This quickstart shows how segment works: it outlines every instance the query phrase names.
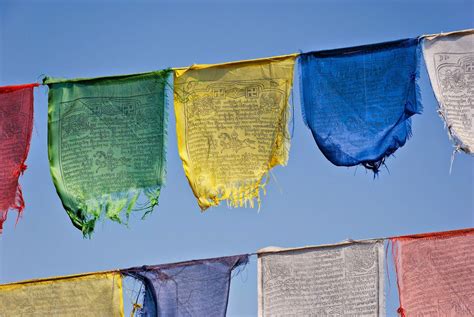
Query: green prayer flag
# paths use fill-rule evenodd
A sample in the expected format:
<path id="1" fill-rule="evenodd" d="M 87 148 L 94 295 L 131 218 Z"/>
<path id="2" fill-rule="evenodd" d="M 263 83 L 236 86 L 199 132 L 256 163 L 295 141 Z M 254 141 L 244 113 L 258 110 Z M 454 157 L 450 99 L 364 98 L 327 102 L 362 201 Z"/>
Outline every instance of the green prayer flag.
<path id="1" fill-rule="evenodd" d="M 167 112 L 166 107 L 166 91 L 169 69 L 144 74 L 68 80 L 47 78 L 43 82 L 49 86 L 48 133 L 48 150 L 51 174 L 58 194 L 73 224 L 87 237 L 93 232 L 95 223 L 102 216 L 121 223 L 127 221 L 132 211 L 141 211 L 145 215 L 157 205 L 160 191 L 165 179 L 166 137 Z M 146 195 L 148 203 L 140 208 L 134 208 L 141 193 Z"/>

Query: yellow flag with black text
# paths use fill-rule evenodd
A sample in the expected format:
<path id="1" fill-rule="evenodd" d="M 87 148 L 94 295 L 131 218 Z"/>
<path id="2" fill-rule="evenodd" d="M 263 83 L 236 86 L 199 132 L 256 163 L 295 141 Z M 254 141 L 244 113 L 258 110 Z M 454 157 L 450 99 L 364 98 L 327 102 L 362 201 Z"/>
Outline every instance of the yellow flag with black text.
<path id="1" fill-rule="evenodd" d="M 264 188 L 266 181 L 264 180 L 271 168 L 277 165 L 286 165 L 290 144 L 288 125 L 290 111 L 289 98 L 293 83 L 293 73 L 296 54 L 263 59 L 212 65 L 196 65 L 175 71 L 174 85 L 177 134 L 179 151 L 188 180 L 202 210 L 217 205 L 223 200 L 227 200 L 231 207 L 254 206 L 255 199 L 260 205 L 260 190 Z"/>
<path id="2" fill-rule="evenodd" d="M 98 317 L 102 316 L 119 317 L 123 316 L 122 278 L 120 273 L 94 273 L 89 275 L 60 277 L 50 279 L 34 280 L 11 284 L 0 285 L 0 316 L 5 317 L 21 316 L 26 317 L 60 316 L 64 317 L 83 316 Z"/>

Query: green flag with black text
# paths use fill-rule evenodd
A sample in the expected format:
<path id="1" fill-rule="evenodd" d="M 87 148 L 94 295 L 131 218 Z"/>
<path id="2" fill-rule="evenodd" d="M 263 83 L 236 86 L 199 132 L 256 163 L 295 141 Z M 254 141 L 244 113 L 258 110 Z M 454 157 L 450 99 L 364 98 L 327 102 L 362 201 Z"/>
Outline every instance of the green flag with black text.
<path id="1" fill-rule="evenodd" d="M 132 212 L 140 212 L 144 215 L 157 205 L 160 191 L 165 179 L 166 139 L 166 124 L 167 120 L 166 101 L 167 78 L 170 70 L 133 75 L 69 80 L 45 78 L 44 83 L 49 86 L 48 137 L 48 149 L 51 172 L 55 186 L 64 206 L 74 225 L 87 237 L 93 232 L 96 221 L 102 216 L 121 223 L 126 222 Z M 137 201 L 141 193 L 148 199 L 142 206 L 138 206 Z"/>

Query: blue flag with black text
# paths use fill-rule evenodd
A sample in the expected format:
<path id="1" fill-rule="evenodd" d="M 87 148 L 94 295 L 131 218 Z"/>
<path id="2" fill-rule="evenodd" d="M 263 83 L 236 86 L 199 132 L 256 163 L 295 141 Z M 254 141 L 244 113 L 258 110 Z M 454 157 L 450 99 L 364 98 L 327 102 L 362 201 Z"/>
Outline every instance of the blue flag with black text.
<path id="1" fill-rule="evenodd" d="M 410 117 L 414 114 L 422 112 L 421 100 L 417 83 L 419 76 L 420 50 L 419 39 L 406 39 L 396 41 L 355 47 L 304 53 L 300 57 L 300 64 L 303 114 L 305 123 L 311 130 L 316 143 L 327 159 L 337 166 L 354 166 L 360 164 L 376 173 L 387 157 L 394 153 L 399 147 L 403 146 L 411 134 L 411 126 Z"/>

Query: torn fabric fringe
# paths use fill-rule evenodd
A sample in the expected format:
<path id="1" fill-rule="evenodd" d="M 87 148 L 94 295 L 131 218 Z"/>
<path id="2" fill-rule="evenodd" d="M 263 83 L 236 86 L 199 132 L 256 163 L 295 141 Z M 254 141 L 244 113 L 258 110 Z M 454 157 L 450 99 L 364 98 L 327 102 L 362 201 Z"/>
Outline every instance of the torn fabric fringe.
<path id="1" fill-rule="evenodd" d="M 142 220 L 158 205 L 158 201 L 160 194 L 161 186 L 156 186 L 154 189 L 148 188 L 144 190 L 131 190 L 127 192 L 108 194 L 103 195 L 99 198 L 89 199 L 81 199 L 78 197 L 77 201 L 78 212 L 72 212 L 67 209 L 66 210 L 75 227 L 82 231 L 84 235 L 89 237 L 93 232 L 96 223 L 104 214 L 106 218 L 121 224 L 127 224 L 132 212 L 142 212 Z M 137 201 L 142 193 L 145 195 L 147 202 L 146 206 L 138 206 Z"/>
<path id="2" fill-rule="evenodd" d="M 248 208 L 246 207 L 254 208 L 256 202 L 259 210 L 261 205 L 261 199 L 260 197 L 261 193 L 266 194 L 266 190 L 265 188 L 269 180 L 268 175 L 264 175 L 259 180 L 253 181 L 248 181 L 243 184 L 237 185 L 230 188 L 222 188 L 215 197 L 213 193 L 209 193 L 204 197 L 211 197 L 211 199 L 208 198 L 205 204 L 213 204 L 218 205 L 220 201 L 226 200 L 228 206 L 234 208 L 243 207 Z"/>
<path id="3" fill-rule="evenodd" d="M 33 124 L 33 89 L 39 84 L 25 84 L 27 85 L 9 86 L 0 87 L 0 196 L 0 235 L 3 229 L 3 224 L 6 220 L 9 209 L 18 211 L 17 222 L 21 216 L 25 206 L 22 193 L 21 187 L 19 183 L 19 178 L 26 169 L 25 161 L 28 155 Z"/>
<path id="4" fill-rule="evenodd" d="M 300 56 L 300 78 L 302 94 L 302 106 L 304 121 L 311 131 L 318 146 L 328 160 L 338 166 L 352 166 L 361 165 L 377 174 L 387 158 L 404 145 L 411 135 L 411 127 L 410 116 L 422 112 L 420 90 L 418 85 L 421 50 L 418 39 L 406 39 L 397 41 L 340 49 L 305 53 Z"/>
<path id="5" fill-rule="evenodd" d="M 227 200 L 229 207 L 254 207 L 256 202 L 260 207 L 260 190 L 264 193 L 269 171 L 275 166 L 287 164 L 290 142 L 288 123 L 290 116 L 289 98 L 293 81 L 293 72 L 296 55 L 290 55 L 273 58 L 214 65 L 197 65 L 175 72 L 174 86 L 178 147 L 187 178 L 202 210 L 218 205 L 220 201 Z"/>
<path id="6" fill-rule="evenodd" d="M 55 186 L 64 206 L 74 225 L 83 232 L 84 236 L 90 236 L 94 229 L 95 224 L 102 216 L 120 223 L 127 223 L 131 213 L 140 212 L 144 216 L 153 210 L 158 203 L 161 188 L 165 181 L 166 165 L 167 121 L 166 92 L 169 70 L 141 74 L 98 78 L 65 80 L 45 78 L 44 82 L 49 85 L 49 155 L 51 172 Z M 145 206 L 139 206 L 138 201 L 142 193 L 146 198 L 147 202 Z"/>

